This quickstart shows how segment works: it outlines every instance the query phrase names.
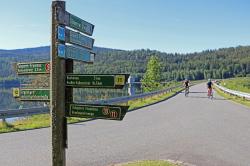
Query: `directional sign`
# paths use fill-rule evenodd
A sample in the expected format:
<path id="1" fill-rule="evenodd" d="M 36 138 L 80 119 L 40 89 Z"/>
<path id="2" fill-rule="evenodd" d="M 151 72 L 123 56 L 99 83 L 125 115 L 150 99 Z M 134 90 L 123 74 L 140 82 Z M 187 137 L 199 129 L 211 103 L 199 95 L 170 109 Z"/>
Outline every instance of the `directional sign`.
<path id="1" fill-rule="evenodd" d="M 57 47 L 57 53 L 59 57 L 67 59 L 71 59 L 75 60 L 82 61 L 90 63 L 93 63 L 94 61 L 95 54 L 84 49 L 83 49 L 68 45 L 58 44 Z"/>
<path id="2" fill-rule="evenodd" d="M 66 12 L 64 13 L 62 9 L 59 8 L 57 11 L 58 13 L 58 20 L 59 24 L 63 24 L 70 27 L 71 28 L 75 29 L 83 33 L 91 36 L 93 33 L 94 27 L 95 26 L 90 23 L 86 21 L 85 21 L 78 17 L 69 13 L 70 12 Z"/>
<path id="3" fill-rule="evenodd" d="M 23 101 L 50 101 L 50 90 L 48 89 L 20 89 L 20 100 Z"/>
<path id="4" fill-rule="evenodd" d="M 79 46 L 81 46 L 88 49 L 93 49 L 94 39 L 91 38 L 83 35 L 78 32 L 73 31 L 60 26 L 58 26 L 57 29 L 57 36 L 58 40 L 66 42 L 71 44 L 75 44 Z"/>
<path id="5" fill-rule="evenodd" d="M 129 76 L 128 74 L 107 75 L 98 75 L 80 74 L 66 74 L 66 86 L 69 86 L 77 88 L 111 88 L 122 89 L 127 81 Z"/>
<path id="6" fill-rule="evenodd" d="M 108 105 L 98 105 L 80 104 L 68 104 L 67 109 L 68 109 L 66 114 L 70 117 L 90 118 L 106 119 L 115 120 L 122 120 L 124 117 L 128 109 L 128 106 L 124 106 Z"/>
<path id="7" fill-rule="evenodd" d="M 28 74 L 46 74 L 50 73 L 50 62 L 30 62 L 28 63 L 18 63 L 16 64 L 17 74 L 21 75 Z"/>

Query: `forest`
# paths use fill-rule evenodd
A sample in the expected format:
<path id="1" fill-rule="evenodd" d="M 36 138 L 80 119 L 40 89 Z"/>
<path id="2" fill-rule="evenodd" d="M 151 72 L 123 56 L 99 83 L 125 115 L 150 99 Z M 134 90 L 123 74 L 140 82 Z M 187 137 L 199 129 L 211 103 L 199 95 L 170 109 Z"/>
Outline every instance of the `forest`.
<path id="1" fill-rule="evenodd" d="M 193 80 L 198 80 L 210 78 L 217 79 L 246 76 L 250 76 L 250 46 L 236 46 L 238 47 L 223 48 L 212 50 L 207 50 L 200 52 L 189 53 L 185 54 L 175 53 L 167 53 L 149 49 L 127 50 L 123 50 L 95 47 L 94 50 L 96 56 L 94 64 L 87 64 L 80 62 L 74 62 L 74 73 L 81 73 L 106 74 L 127 73 L 136 76 L 138 81 L 141 79 L 146 70 L 147 62 L 152 55 L 157 56 L 160 61 L 161 71 L 161 81 L 169 81 L 173 80 L 180 81 L 186 78 Z M 0 50 L 0 85 L 7 80 L 16 80 L 17 78 L 14 69 L 14 64 L 17 62 L 47 61 L 49 61 L 49 46 L 43 47 L 12 50 Z"/>

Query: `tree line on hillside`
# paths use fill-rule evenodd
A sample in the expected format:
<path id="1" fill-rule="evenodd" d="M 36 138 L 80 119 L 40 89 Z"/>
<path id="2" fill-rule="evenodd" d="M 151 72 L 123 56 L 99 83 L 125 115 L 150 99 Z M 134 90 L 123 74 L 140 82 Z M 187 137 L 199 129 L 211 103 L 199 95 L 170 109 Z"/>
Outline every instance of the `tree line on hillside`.
<path id="1" fill-rule="evenodd" d="M 250 46 L 239 46 L 237 47 L 224 48 L 215 50 L 207 50 L 202 52 L 188 53 L 190 54 L 168 53 L 161 52 L 154 50 L 144 49 L 128 51 L 122 50 L 103 48 L 95 47 L 96 57 L 94 64 L 84 64 L 79 62 L 75 62 L 74 72 L 77 73 L 106 74 L 119 73 L 129 73 L 141 79 L 146 71 L 146 66 L 149 59 L 153 54 L 159 59 L 162 73 L 161 78 L 162 81 L 167 81 L 174 80 L 179 81 L 188 78 L 191 80 L 197 80 L 211 78 L 219 79 L 222 78 L 227 78 L 239 76 L 250 76 Z M 42 47 L 40 48 L 26 49 L 25 51 L 21 50 L 0 50 L 0 81 L 4 78 L 17 78 L 13 67 L 13 62 L 36 61 L 49 61 L 49 47 Z"/>
<path id="2" fill-rule="evenodd" d="M 153 50 L 146 49 L 138 50 L 131 51 L 113 50 L 103 53 L 97 52 L 96 62 L 92 65 L 86 65 L 80 69 L 85 71 L 83 72 L 90 73 L 115 73 L 113 72 L 122 73 L 130 73 L 139 76 L 141 79 L 146 70 L 146 66 L 149 59 L 152 55 L 157 56 L 161 64 L 161 70 L 162 74 L 161 79 L 163 81 L 167 81 L 174 80 L 179 81 L 187 78 L 191 80 L 198 80 L 212 78 L 218 79 L 234 77 L 239 76 L 250 76 L 250 46 L 241 46 L 233 48 L 224 48 L 216 50 L 207 50 L 199 53 L 183 54 L 173 53 L 175 54 L 169 54 Z"/>

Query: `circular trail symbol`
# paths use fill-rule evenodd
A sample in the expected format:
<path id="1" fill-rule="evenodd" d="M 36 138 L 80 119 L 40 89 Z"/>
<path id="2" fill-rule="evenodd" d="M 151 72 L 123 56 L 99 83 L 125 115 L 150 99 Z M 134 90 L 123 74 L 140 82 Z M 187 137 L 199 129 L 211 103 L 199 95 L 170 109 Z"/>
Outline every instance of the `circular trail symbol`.
<path id="1" fill-rule="evenodd" d="M 50 70 L 50 63 L 47 63 L 45 66 L 46 72 L 49 72 Z"/>
<path id="2" fill-rule="evenodd" d="M 103 115 L 108 115 L 109 113 L 109 107 L 105 107 L 102 109 Z"/>

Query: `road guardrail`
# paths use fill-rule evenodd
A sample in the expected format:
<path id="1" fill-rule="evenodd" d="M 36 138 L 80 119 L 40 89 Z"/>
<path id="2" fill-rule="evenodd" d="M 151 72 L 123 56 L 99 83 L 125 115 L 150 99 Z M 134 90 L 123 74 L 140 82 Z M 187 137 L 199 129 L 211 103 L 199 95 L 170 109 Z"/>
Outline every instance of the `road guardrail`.
<path id="1" fill-rule="evenodd" d="M 214 83 L 215 86 L 224 92 L 235 96 L 242 97 L 244 99 L 250 100 L 250 94 L 248 93 L 237 91 L 229 89 L 219 85 L 216 83 Z"/>
<path id="2" fill-rule="evenodd" d="M 166 93 L 171 92 L 173 89 L 182 87 L 182 85 L 178 85 L 180 86 L 175 86 L 161 90 L 150 92 L 139 94 L 131 96 L 126 96 L 115 98 L 108 99 L 104 100 L 98 100 L 91 102 L 86 103 L 88 104 L 109 104 L 120 103 L 124 103 L 132 100 L 145 98 Z M 1 111 L 0 109 L 0 119 L 11 118 L 17 117 L 21 117 L 39 114 L 45 114 L 50 112 L 50 111 L 49 107 L 37 107 L 35 108 L 14 109 Z M 85 102 L 84 104 L 86 104 Z"/>
<path id="3" fill-rule="evenodd" d="M 35 108 L 30 108 L 18 109 L 14 109 L 2 111 L 0 111 L 0 119 L 11 118 L 18 117 L 31 116 L 29 115 L 44 114 L 49 113 L 50 111 L 48 107 L 37 107 Z"/>

